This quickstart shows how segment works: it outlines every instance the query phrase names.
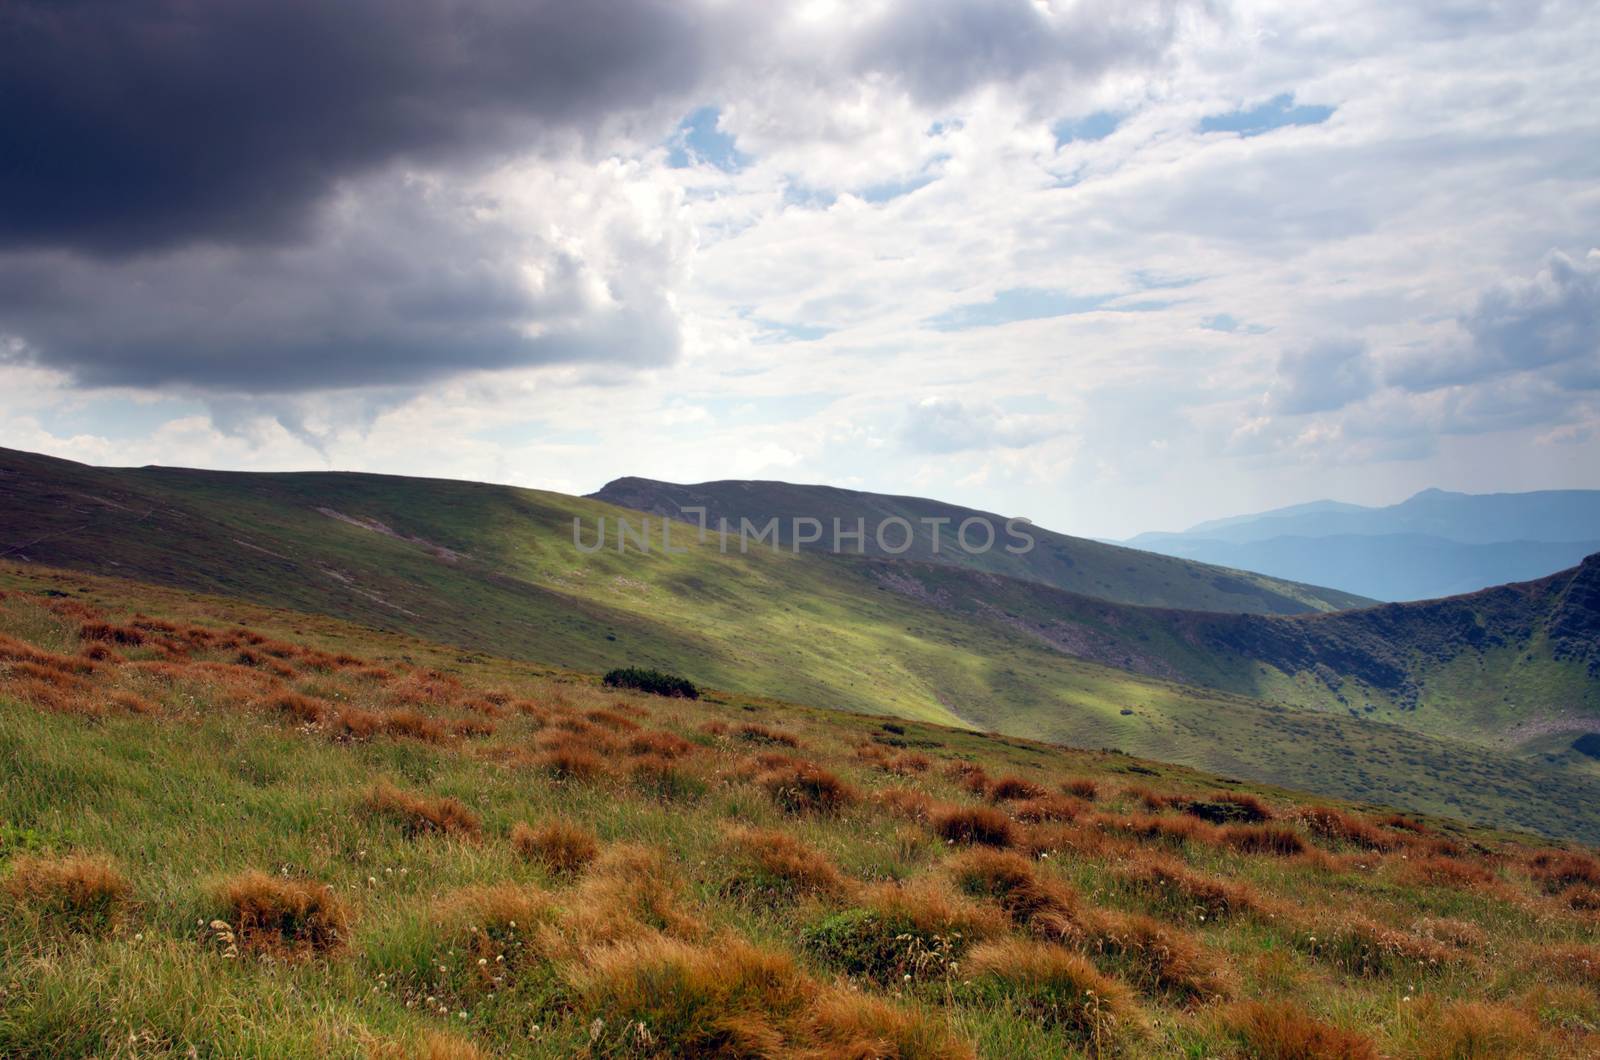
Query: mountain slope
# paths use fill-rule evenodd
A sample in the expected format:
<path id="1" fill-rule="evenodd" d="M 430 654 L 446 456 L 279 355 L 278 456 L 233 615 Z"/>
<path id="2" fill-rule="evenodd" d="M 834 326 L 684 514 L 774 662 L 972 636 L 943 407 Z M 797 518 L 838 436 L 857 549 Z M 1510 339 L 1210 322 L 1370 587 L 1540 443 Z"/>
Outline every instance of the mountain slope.
<path id="1" fill-rule="evenodd" d="M 593 670 L 628 664 L 658 665 L 714 686 L 822 706 L 925 719 L 1086 746 L 1106 746 L 1325 792 L 1566 834 L 1600 834 L 1600 774 L 1577 762 L 1534 760 L 1497 741 L 1503 729 L 1564 712 L 1575 663 L 1537 658 L 1554 676 L 1492 726 L 1423 732 L 1435 714 L 1386 706 L 1380 720 L 1350 717 L 1320 670 L 1279 671 L 1300 658 L 1283 647 L 1319 619 L 1210 614 L 1129 607 L 1011 578 L 945 565 L 755 550 L 724 553 L 679 523 L 674 550 L 580 552 L 572 542 L 572 522 L 638 516 L 599 502 L 498 486 L 346 474 L 265 475 L 158 469 L 107 470 L 7 452 L 0 461 L 0 560 L 102 572 L 314 612 L 531 662 Z M 1515 656 L 1493 658 L 1494 674 L 1519 672 Z M 1277 639 L 1239 635 L 1239 631 L 1287 630 Z M 1249 653 L 1270 650 L 1273 662 L 1256 662 Z M 1497 678 L 1470 687 L 1498 690 Z"/>
<path id="2" fill-rule="evenodd" d="M 775 517 L 781 542 L 792 546 L 797 520 L 815 519 L 822 539 L 801 547 L 822 553 L 832 550 L 835 519 L 843 532 L 866 526 L 861 544 L 842 538 L 843 551 L 937 562 L 1028 580 L 1073 592 L 1123 603 L 1219 611 L 1282 614 L 1350 608 L 1373 602 L 1357 595 L 1214 566 L 1198 564 L 1061 534 L 1035 526 L 1026 528 L 1037 543 L 1024 554 L 1008 551 L 1026 544 L 1008 533 L 1005 517 L 928 499 L 768 481 L 722 481 L 683 485 L 638 478 L 621 478 L 609 483 L 590 498 L 652 514 L 698 522 L 685 508 L 705 508 L 707 525 L 715 529 L 725 520 L 736 532 L 744 519 L 759 528 Z M 973 518 L 985 525 L 972 525 L 964 549 L 960 525 Z M 905 529 L 885 526 L 881 538 L 877 531 L 888 520 L 905 520 Z M 910 548 L 899 550 L 905 531 L 911 532 Z"/>

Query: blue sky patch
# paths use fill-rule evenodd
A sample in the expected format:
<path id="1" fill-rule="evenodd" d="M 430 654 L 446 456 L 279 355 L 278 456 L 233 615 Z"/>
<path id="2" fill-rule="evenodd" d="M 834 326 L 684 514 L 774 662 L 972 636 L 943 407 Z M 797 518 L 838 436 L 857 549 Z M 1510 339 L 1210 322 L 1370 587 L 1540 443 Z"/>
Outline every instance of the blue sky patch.
<path id="1" fill-rule="evenodd" d="M 1114 132 L 1120 123 L 1120 117 L 1104 111 L 1070 119 L 1063 119 L 1055 123 L 1052 127 L 1057 149 L 1070 142 L 1089 142 L 1102 140 Z"/>
<path id="2" fill-rule="evenodd" d="M 924 321 L 926 326 L 938 331 L 957 331 L 972 328 L 993 326 L 1020 321 L 1049 318 L 1091 312 L 1104 306 L 1113 296 L 1107 295 L 1076 295 L 1065 291 L 1034 288 L 1012 288 L 997 292 L 989 302 L 960 305 Z"/>
<path id="3" fill-rule="evenodd" d="M 1200 324 L 1201 328 L 1218 332 L 1242 334 L 1262 334 L 1269 330 L 1265 326 L 1244 324 L 1230 314 L 1224 313 L 1203 318 Z"/>
<path id="4" fill-rule="evenodd" d="M 1247 137 L 1259 135 L 1281 127 L 1319 124 L 1327 120 L 1337 108 L 1320 105 L 1295 105 L 1293 94 L 1283 93 L 1253 108 L 1202 117 L 1199 126 L 1200 133 L 1231 132 Z"/>
<path id="5" fill-rule="evenodd" d="M 718 129 L 720 109 L 714 106 L 703 106 L 690 113 L 682 122 L 670 143 L 667 164 L 673 168 L 688 168 L 698 164 L 708 164 L 726 172 L 736 172 L 748 165 L 751 160 L 749 156 L 738 150 L 734 137 Z"/>

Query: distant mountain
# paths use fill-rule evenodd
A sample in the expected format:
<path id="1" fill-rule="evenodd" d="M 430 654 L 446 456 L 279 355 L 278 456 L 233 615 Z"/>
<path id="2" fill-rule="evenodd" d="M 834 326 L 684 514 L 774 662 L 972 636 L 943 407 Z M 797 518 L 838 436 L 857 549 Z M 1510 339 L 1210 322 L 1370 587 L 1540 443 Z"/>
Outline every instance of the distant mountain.
<path id="1" fill-rule="evenodd" d="M 1539 577 L 1569 567 L 1600 547 L 1600 491 L 1553 491 L 1476 495 L 1429 489 L 1391 507 L 1371 507 L 1324 501 L 1202 523 L 1180 533 L 1143 533 L 1122 543 L 1127 546 L 1257 572 L 1275 577 L 1331 586 L 1384 601 L 1431 599 Z"/>
<path id="2" fill-rule="evenodd" d="M 1064 535 L 1033 525 L 1025 529 L 1036 541 L 1027 553 L 1008 552 L 1006 545 L 1023 546 L 1007 533 L 1005 517 L 930 499 L 770 481 L 731 480 L 685 485 L 628 476 L 609 483 L 589 499 L 676 519 L 700 520 L 690 509 L 704 509 L 706 524 L 715 529 L 723 519 L 736 530 L 744 519 L 757 528 L 776 517 L 779 540 L 791 548 L 795 520 L 816 519 L 821 539 L 800 544 L 804 551 L 832 551 L 834 519 L 847 531 L 861 524 L 868 529 L 859 545 L 853 540 L 842 541 L 844 553 L 946 564 L 1016 578 L 1119 603 L 1240 613 L 1290 614 L 1344 609 L 1373 603 L 1361 595 Z M 994 545 L 984 550 L 963 548 L 961 525 L 975 519 L 993 528 Z M 966 540 L 975 547 L 987 541 L 987 532 L 975 524 Z M 890 528 L 880 539 L 874 530 L 892 520 L 904 520 L 904 529 Z"/>

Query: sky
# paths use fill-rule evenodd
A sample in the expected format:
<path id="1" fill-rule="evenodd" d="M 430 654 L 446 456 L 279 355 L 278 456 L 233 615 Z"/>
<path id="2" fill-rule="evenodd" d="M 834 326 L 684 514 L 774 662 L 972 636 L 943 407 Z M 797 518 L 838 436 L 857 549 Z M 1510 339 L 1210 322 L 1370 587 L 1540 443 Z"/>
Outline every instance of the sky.
<path id="1" fill-rule="evenodd" d="M 271 470 L 340 469 L 484 480 L 583 494 L 623 474 L 682 482 L 759 477 L 937 497 L 1075 533 L 1118 538 L 1322 497 L 1384 505 L 1431 486 L 1476 492 L 1600 486 L 1600 8 L 1589 2 L 890 0 L 753 4 L 731 0 L 230 0 L 13 0 L 0 9 L 0 441 L 90 463 Z"/>

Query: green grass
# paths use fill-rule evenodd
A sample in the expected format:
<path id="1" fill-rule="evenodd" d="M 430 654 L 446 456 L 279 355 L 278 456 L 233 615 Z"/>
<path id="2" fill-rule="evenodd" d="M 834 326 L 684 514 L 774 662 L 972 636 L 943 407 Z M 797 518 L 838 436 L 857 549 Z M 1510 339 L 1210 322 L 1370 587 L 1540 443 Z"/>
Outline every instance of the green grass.
<path id="1" fill-rule="evenodd" d="M 92 679 L 96 690 L 136 684 L 159 708 L 151 715 L 58 713 L 34 706 L 14 669 L 0 672 L 0 1056 L 423 1056 L 429 1033 L 493 1056 L 669 1054 L 741 1005 L 802 1037 L 820 1003 L 880 1004 L 986 1056 L 1088 1055 L 1088 1041 L 1068 1020 L 1040 1021 L 1041 987 L 965 976 L 960 960 L 978 936 L 1022 938 L 995 905 L 890 898 L 945 887 L 951 850 L 924 827 L 880 810 L 873 794 L 892 785 L 958 804 L 978 799 L 944 774 L 958 760 L 1053 788 L 1068 777 L 1093 777 L 1102 791 L 1084 821 L 1140 811 L 1130 785 L 1202 795 L 1223 786 L 1259 792 L 1291 826 L 1303 796 L 1112 753 L 1072 750 L 962 729 L 798 706 L 713 689 L 700 702 L 605 690 L 593 675 L 548 671 L 327 619 L 101 579 L 8 571 L 0 632 L 61 654 L 79 651 L 77 607 L 93 607 L 124 623 L 136 611 L 225 633 L 243 624 L 272 638 L 381 664 L 395 680 L 366 677 L 358 667 L 295 661 L 286 688 L 381 712 L 410 665 L 452 673 L 465 687 L 420 708 L 444 720 L 473 712 L 483 693 L 500 690 L 508 704 L 490 734 L 435 743 L 387 738 L 338 743 L 326 727 L 303 729 L 255 706 L 236 672 L 203 669 L 235 658 L 232 647 L 193 652 L 159 679 L 125 663 L 103 663 Z M 1127 887 L 1121 872 L 1150 851 L 1136 842 L 1080 851 L 1071 844 L 1103 834 L 1088 823 L 1029 869 L 1073 891 L 1079 912 L 1156 913 L 1225 973 L 1227 998 L 1197 1003 L 1127 984 L 1141 1029 L 1120 1042 L 1129 1057 L 1227 1056 L 1231 1000 L 1298 1001 L 1316 1018 L 1369 1037 L 1394 1056 L 1450 1039 L 1448 1013 L 1465 1001 L 1504 1004 L 1534 1022 L 1517 1055 L 1579 1057 L 1600 1043 L 1600 998 L 1539 959 L 1547 947 L 1600 944 L 1600 922 L 1543 894 L 1525 874 L 1526 841 L 1431 819 L 1435 835 L 1455 838 L 1467 863 L 1491 866 L 1500 889 L 1460 890 L 1407 883 L 1405 850 L 1381 857 L 1330 844 L 1324 862 L 1251 856 L 1202 840 L 1165 847 L 1192 870 L 1239 882 L 1270 912 L 1204 922 Z M 311 959 L 277 959 L 231 949 L 212 921 L 231 915 L 218 896 L 223 882 L 249 870 L 328 885 L 351 915 L 347 945 Z M 693 745 L 681 765 L 701 786 L 687 799 L 633 784 L 618 760 L 595 782 L 555 782 L 523 757 L 545 736 L 600 709 L 607 724 L 678 733 Z M 28 857 L 108 857 L 128 880 L 133 902 L 124 923 L 105 931 L 72 931 L 11 898 L 4 885 Z M 1327 916 L 1353 909 L 1412 939 L 1445 918 L 1482 936 L 1439 968 L 1350 977 L 1330 954 L 1306 942 Z M 747 721 L 794 736 L 797 754 L 837 774 L 859 794 L 835 814 L 790 814 L 761 787 L 755 755 L 771 750 L 733 734 Z M 725 844 L 734 824 L 780 830 L 836 865 L 846 887 L 831 895 L 755 890 Z M 466 803 L 483 821 L 477 837 L 419 835 L 362 807 L 378 781 Z M 517 821 L 571 821 L 597 836 L 602 860 L 574 877 L 554 876 L 517 853 L 508 836 Z M 809 983 L 797 1000 L 791 985 L 736 976 L 731 956 L 750 944 Z M 873 767 L 861 748 L 927 753 L 934 767 L 899 778 Z M 646 995 L 620 969 L 663 948 L 704 963 L 676 974 L 645 962 Z M 530 913 L 492 914 L 471 888 L 510 888 Z M 576 925 L 597 914 L 628 935 L 621 948 Z M 1128 966 L 1067 937 L 1061 943 L 1118 977 Z M 134 663 L 163 654 L 149 643 L 123 652 Z M 1044 841 L 1049 826 L 1017 825 L 1027 842 Z M 603 862 L 623 855 L 633 867 L 607 878 Z M 952 943 L 952 917 L 972 924 Z"/>

